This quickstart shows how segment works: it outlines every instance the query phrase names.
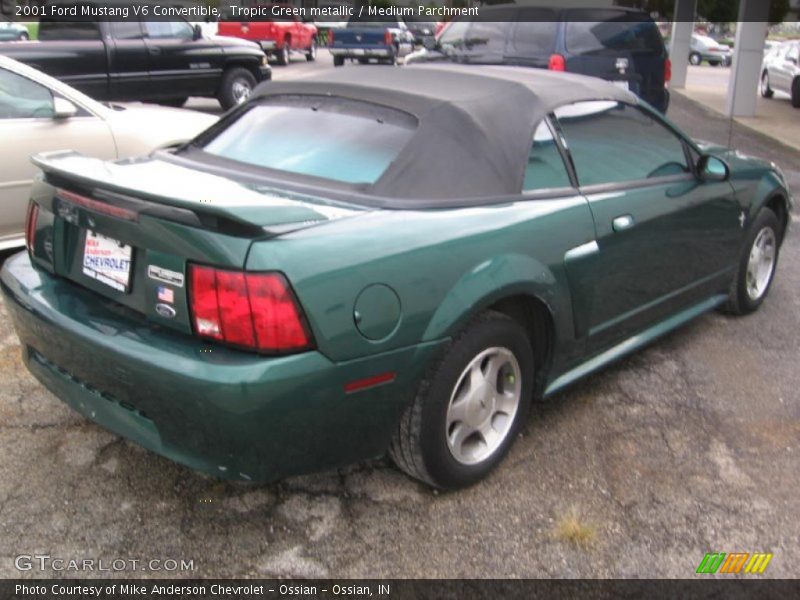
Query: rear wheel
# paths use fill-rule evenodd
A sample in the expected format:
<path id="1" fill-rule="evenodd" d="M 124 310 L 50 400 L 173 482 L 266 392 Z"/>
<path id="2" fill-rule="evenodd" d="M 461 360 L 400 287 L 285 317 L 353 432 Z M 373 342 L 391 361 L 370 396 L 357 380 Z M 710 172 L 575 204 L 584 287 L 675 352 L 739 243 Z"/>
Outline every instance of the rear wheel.
<path id="1" fill-rule="evenodd" d="M 282 66 L 285 66 L 289 64 L 290 56 L 290 43 L 287 38 L 279 49 L 276 55 L 277 63 Z"/>
<path id="2" fill-rule="evenodd" d="M 333 55 L 333 63 L 334 67 L 340 67 L 344 65 L 344 57 L 339 55 L 335 55 L 334 57 Z"/>
<path id="3" fill-rule="evenodd" d="M 718 67 L 721 65 L 721 61 L 709 61 L 709 64 L 714 67 Z"/>
<path id="4" fill-rule="evenodd" d="M 317 52 L 317 48 L 316 39 L 312 38 L 310 47 L 308 49 L 305 56 L 307 61 L 311 62 L 315 61 Z"/>
<path id="5" fill-rule="evenodd" d="M 728 301 L 725 307 L 728 312 L 739 315 L 748 314 L 756 310 L 767 296 L 774 276 L 779 254 L 780 226 L 775 213 L 768 208 L 762 208 L 751 226 L 743 248 L 735 278 L 730 289 Z"/>
<path id="6" fill-rule="evenodd" d="M 28 41 L 30 38 L 29 34 L 26 32 L 20 32 L 19 37 L 19 41 Z"/>
<path id="7" fill-rule="evenodd" d="M 791 103 L 794 108 L 800 108 L 800 78 L 796 78 L 792 84 L 791 93 Z"/>
<path id="8" fill-rule="evenodd" d="M 255 77 L 247 69 L 240 67 L 236 67 L 227 69 L 223 76 L 222 83 L 218 95 L 218 99 L 223 109 L 227 110 L 244 102 L 248 99 L 250 94 L 256 83 Z"/>
<path id="9" fill-rule="evenodd" d="M 369 59 L 367 58 L 365 58 L 361 57 L 363 58 L 358 58 L 358 63 L 363 65 L 369 63 Z"/>
<path id="10" fill-rule="evenodd" d="M 767 71 L 764 71 L 761 79 L 760 90 L 762 97 L 767 98 L 773 98 L 774 92 L 770 86 L 769 75 Z"/>
<path id="11" fill-rule="evenodd" d="M 500 463 L 518 434 L 529 409 L 534 373 L 533 351 L 526 332 L 518 322 L 500 313 L 489 311 L 476 318 L 453 342 L 439 362 L 433 366 L 419 386 L 416 397 L 404 413 L 390 448 L 390 455 L 397 466 L 411 476 L 438 488 L 455 489 L 471 485 L 483 478 Z"/>
<path id="12" fill-rule="evenodd" d="M 700 65 L 702 61 L 702 56 L 698 53 L 694 52 L 690 54 L 689 59 L 690 64 L 694 65 L 695 66 Z"/>

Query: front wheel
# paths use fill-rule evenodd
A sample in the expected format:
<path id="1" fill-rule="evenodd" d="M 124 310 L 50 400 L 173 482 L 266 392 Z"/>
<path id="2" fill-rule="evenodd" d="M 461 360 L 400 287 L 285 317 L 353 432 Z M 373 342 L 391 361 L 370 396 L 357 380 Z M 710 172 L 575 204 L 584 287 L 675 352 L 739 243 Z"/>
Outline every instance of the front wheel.
<path id="1" fill-rule="evenodd" d="M 689 61 L 691 65 L 697 66 L 701 64 L 702 60 L 701 54 L 697 53 L 691 53 L 689 57 Z"/>
<path id="2" fill-rule="evenodd" d="M 800 78 L 796 78 L 793 83 L 791 90 L 791 103 L 794 108 L 800 108 Z"/>
<path id="3" fill-rule="evenodd" d="M 773 98 L 774 92 L 770 86 L 769 75 L 766 70 L 763 74 L 761 79 L 760 90 L 762 97 L 767 98 Z"/>
<path id="4" fill-rule="evenodd" d="M 19 35 L 19 41 L 29 41 L 30 39 L 30 37 L 28 33 L 26 32 L 21 32 Z"/>
<path id="5" fill-rule="evenodd" d="M 526 331 L 518 322 L 500 313 L 489 311 L 476 318 L 453 342 L 438 364 L 434 365 L 420 384 L 415 398 L 404 413 L 389 450 L 391 457 L 397 466 L 411 476 L 438 488 L 457 489 L 472 485 L 484 477 L 500 463 L 518 434 L 527 414 L 531 398 L 534 374 L 533 352 Z"/>
<path id="6" fill-rule="evenodd" d="M 312 62 L 316 60 L 317 49 L 316 40 L 312 38 L 311 44 L 305 55 L 308 62 Z"/>
<path id="7" fill-rule="evenodd" d="M 761 305 L 768 293 L 772 283 L 779 255 L 780 227 L 779 222 L 774 212 L 768 208 L 762 208 L 750 228 L 741 254 L 736 274 L 730 290 L 728 300 L 725 307 L 728 312 L 739 315 L 752 313 Z"/>
<path id="8" fill-rule="evenodd" d="M 334 67 L 340 67 L 344 65 L 344 56 L 338 55 L 334 55 L 333 58 L 333 63 Z"/>
<path id="9" fill-rule="evenodd" d="M 225 71 L 218 95 L 218 100 L 223 109 L 227 110 L 233 107 L 243 103 L 247 100 L 256 84 L 256 80 L 252 73 L 246 69 L 241 67 L 234 67 Z"/>

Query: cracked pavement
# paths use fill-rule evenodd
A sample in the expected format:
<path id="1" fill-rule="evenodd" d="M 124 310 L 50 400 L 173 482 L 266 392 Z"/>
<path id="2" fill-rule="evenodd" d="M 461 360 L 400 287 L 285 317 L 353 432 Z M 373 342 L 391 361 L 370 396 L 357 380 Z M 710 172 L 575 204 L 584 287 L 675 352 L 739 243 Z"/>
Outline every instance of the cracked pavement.
<path id="1" fill-rule="evenodd" d="M 0 577 L 92 577 L 94 572 L 16 571 L 13 558 L 20 554 L 47 554 L 68 559 L 193 559 L 195 571 L 105 573 L 101 576 L 264 577 L 691 577 L 705 552 L 774 552 L 766 577 L 794 577 L 800 556 L 800 496 L 796 480 L 800 469 L 800 370 L 796 369 L 800 348 L 800 237 L 792 230 L 784 246 L 771 295 L 758 313 L 742 319 L 711 313 L 635 355 L 534 407 L 527 425 L 502 467 L 484 483 L 463 492 L 439 494 L 406 478 L 383 459 L 267 485 L 220 482 L 160 458 L 89 423 L 46 392 L 22 367 L 19 346 L 3 307 L 0 312 Z M 732 143 L 742 151 L 771 158 L 784 168 L 796 195 L 800 192 L 800 155 L 736 125 Z M 669 115 L 696 137 L 727 143 L 728 122 L 676 96 Z M 590 542 L 582 546 L 556 535 L 558 521 L 571 514 L 594 533 Z"/>

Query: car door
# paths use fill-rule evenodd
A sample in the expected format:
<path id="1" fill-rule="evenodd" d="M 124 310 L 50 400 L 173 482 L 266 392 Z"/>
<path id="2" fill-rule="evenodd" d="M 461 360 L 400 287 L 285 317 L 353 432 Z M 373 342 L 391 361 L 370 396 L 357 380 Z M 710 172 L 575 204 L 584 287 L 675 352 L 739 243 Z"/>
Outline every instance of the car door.
<path id="1" fill-rule="evenodd" d="M 599 350 L 725 288 L 735 264 L 742 233 L 739 207 L 729 181 L 705 183 L 694 175 L 694 158 L 685 140 L 654 113 L 637 106 L 613 101 L 596 101 L 568 105 L 556 111 L 557 124 L 575 170 L 580 191 L 586 196 L 595 221 L 596 240 L 583 250 L 592 256 L 568 269 L 573 290 L 577 334 L 588 338 L 588 350 Z"/>
<path id="2" fill-rule="evenodd" d="M 789 68 L 792 66 L 788 59 L 790 53 L 792 49 L 792 44 L 786 42 L 779 50 L 776 56 L 771 62 L 769 71 L 770 85 L 773 89 L 784 92 L 789 92 L 789 81 L 790 75 Z"/>
<path id="3" fill-rule="evenodd" d="M 79 106 L 75 117 L 54 119 L 54 96 L 50 89 L 39 83 L 7 69 L 0 68 L 0 173 L 0 249 L 18 245 L 23 234 L 24 222 L 30 189 L 36 169 L 29 159 L 30 155 L 45 151 L 73 149 L 86 154 L 103 158 L 116 158 L 116 150 L 111 131 L 102 119 Z"/>
<path id="4" fill-rule="evenodd" d="M 213 41 L 201 38 L 195 40 L 193 26 L 185 21 L 142 21 L 148 53 L 148 67 L 150 82 L 149 92 L 152 98 L 175 98 L 196 95 L 213 95 L 222 73 L 221 54 Z"/>
<path id="5" fill-rule="evenodd" d="M 120 100 L 141 98 L 143 90 L 147 89 L 149 84 L 148 63 L 148 52 L 141 24 L 135 20 L 129 21 L 116 21 L 108 22 L 112 38 L 110 42 L 113 48 L 109 65 L 109 97 Z"/>

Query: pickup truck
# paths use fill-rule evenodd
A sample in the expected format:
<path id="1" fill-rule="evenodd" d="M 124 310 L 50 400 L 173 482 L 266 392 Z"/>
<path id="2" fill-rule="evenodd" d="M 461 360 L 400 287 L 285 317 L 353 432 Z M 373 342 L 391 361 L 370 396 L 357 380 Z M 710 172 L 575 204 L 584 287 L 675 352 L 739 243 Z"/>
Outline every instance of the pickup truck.
<path id="1" fill-rule="evenodd" d="M 344 29 L 332 30 L 329 36 L 329 45 L 335 67 L 343 66 L 346 59 L 353 59 L 365 65 L 371 59 L 394 64 L 399 58 L 411 53 L 414 49 L 414 36 L 401 17 L 391 16 L 363 16 L 354 15 L 348 22 Z"/>
<path id="2" fill-rule="evenodd" d="M 191 96 L 216 97 L 225 110 L 245 100 L 257 83 L 271 78 L 271 71 L 264 53 L 257 45 L 247 41 L 221 37 L 203 38 L 200 28 L 183 21 L 64 21 L 42 16 L 39 26 L 39 41 L 0 44 L 0 53 L 36 68 L 99 100 L 128 101 L 152 101 L 171 106 L 180 106 Z"/>
<path id="3" fill-rule="evenodd" d="M 221 20 L 218 26 L 219 35 L 236 37 L 256 42 L 269 55 L 275 57 L 279 65 L 286 66 L 289 62 L 291 52 L 298 52 L 303 54 L 307 61 L 314 61 L 316 57 L 317 43 L 316 44 L 317 29 L 315 25 L 303 21 L 293 14 L 290 5 L 273 4 L 268 6 L 269 16 L 265 17 L 260 17 L 258 21 L 243 21 Z"/>

